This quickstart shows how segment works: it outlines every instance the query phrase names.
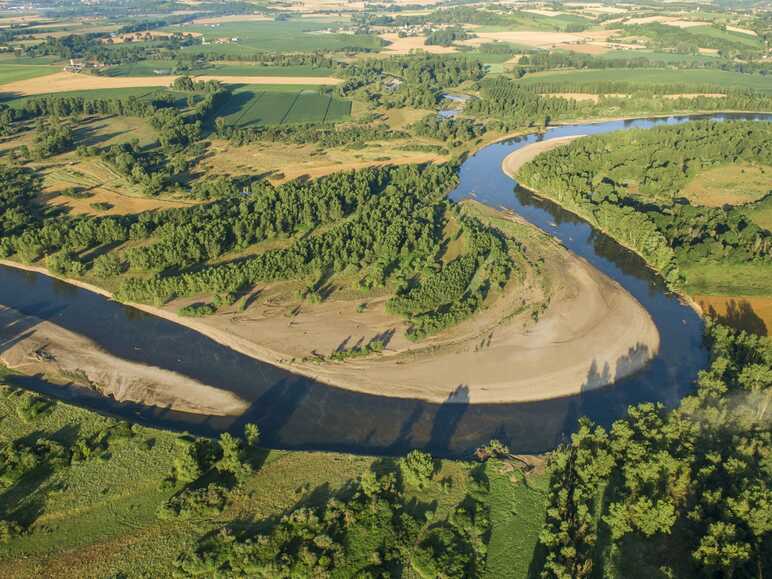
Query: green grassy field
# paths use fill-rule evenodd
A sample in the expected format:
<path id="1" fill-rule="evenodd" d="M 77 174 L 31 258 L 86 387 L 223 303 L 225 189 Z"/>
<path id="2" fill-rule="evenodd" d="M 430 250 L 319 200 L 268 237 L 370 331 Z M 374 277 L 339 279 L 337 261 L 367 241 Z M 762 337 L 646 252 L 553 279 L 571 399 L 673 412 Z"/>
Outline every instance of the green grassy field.
<path id="1" fill-rule="evenodd" d="M 697 264 L 690 266 L 681 266 L 681 270 L 687 278 L 686 292 L 693 295 L 735 295 L 760 296 L 772 296 L 772 278 L 769 274 L 769 268 L 759 264 Z"/>
<path id="2" fill-rule="evenodd" d="M 332 75 L 334 71 L 330 68 L 306 66 L 269 66 L 238 63 L 240 64 L 216 64 L 212 66 L 190 70 L 185 73 L 192 75 L 264 76 L 290 76 L 323 77 Z M 112 77 L 134 77 L 153 76 L 156 70 L 162 71 L 166 74 L 172 74 L 178 64 L 172 60 L 148 60 L 139 62 L 119 65 L 108 68 L 103 74 Z"/>
<path id="3" fill-rule="evenodd" d="M 61 71 L 61 67 L 47 65 L 17 64 L 10 64 L 0 63 L 0 85 L 12 82 L 34 78 L 51 74 Z"/>
<path id="4" fill-rule="evenodd" d="M 16 54 L 12 52 L 7 52 L 5 53 L 0 53 L 0 64 L 32 65 L 49 65 L 57 63 L 64 62 L 61 57 L 54 55 L 35 57 L 16 56 Z"/>
<path id="5" fill-rule="evenodd" d="M 718 70 L 679 70 L 657 69 L 609 69 L 607 70 L 582 70 L 546 71 L 526 75 L 520 82 L 526 84 L 548 82 L 565 82 L 580 83 L 603 82 L 625 82 L 637 84 L 642 87 L 660 85 L 670 85 L 674 84 L 701 87 L 713 86 L 725 89 L 749 89 L 772 93 L 772 77 L 755 74 L 747 74 Z"/>
<path id="6" fill-rule="evenodd" d="M 261 465 L 231 494 L 223 511 L 217 514 L 164 520 L 157 515 L 160 506 L 179 490 L 162 485 L 179 453 L 180 434 L 126 424 L 77 407 L 0 385 L 0 417 L 5 441 L 29 446 L 46 437 L 70 449 L 78 441 L 109 432 L 106 448 L 88 459 L 70 463 L 41 463 L 19 478 L 10 477 L 0 492 L 0 519 L 21 523 L 25 530 L 0 545 L 0 575 L 7 578 L 172 577 L 177 559 L 184 550 L 226 525 L 232 529 L 266 529 L 291 508 L 320 505 L 346 487 L 350 482 L 370 470 L 387 471 L 395 467 L 395 460 L 328 452 L 298 452 L 258 450 Z M 494 510 L 486 576 L 517 579 L 526 578 L 544 513 L 544 475 L 531 475 L 526 479 L 499 461 L 490 461 L 484 465 L 442 460 L 432 482 L 422 488 L 407 489 L 408 509 L 430 504 L 443 517 L 471 491 Z M 0 383 L 14 384 L 19 377 L 0 367 Z M 29 413 L 30 401 L 38 412 Z"/>
<path id="7" fill-rule="evenodd" d="M 116 99 L 132 97 L 143 98 L 150 98 L 154 95 L 160 92 L 172 92 L 165 89 L 156 87 L 134 87 L 130 88 L 106 89 L 100 89 L 77 91 L 71 91 L 55 93 L 56 97 L 82 97 L 88 99 Z M 17 108 L 21 107 L 23 103 L 29 100 L 43 97 L 46 95 L 34 95 L 32 96 L 20 97 L 9 100 L 5 103 L 12 107 Z"/>
<path id="8" fill-rule="evenodd" d="M 294 87 L 285 87 L 292 90 L 277 91 L 265 89 L 261 86 L 246 86 L 234 91 L 232 96 L 213 116 L 224 117 L 227 125 L 235 127 L 312 122 L 316 123 L 337 121 L 350 117 L 351 102 L 343 100 L 311 90 Z"/>
<path id="9" fill-rule="evenodd" d="M 382 43 L 376 36 L 332 33 L 325 32 L 329 28 L 335 28 L 346 23 L 323 22 L 303 19 L 278 22 L 262 22 L 224 23 L 218 26 L 196 25 L 173 27 L 170 31 L 188 33 L 201 33 L 211 44 L 188 47 L 184 51 L 197 53 L 236 54 L 245 54 L 263 51 L 290 52 L 323 50 L 328 51 L 338 51 L 350 48 L 363 48 L 377 50 Z M 238 38 L 238 42 L 226 44 L 213 44 L 217 38 Z"/>
<path id="10" fill-rule="evenodd" d="M 757 49 L 762 47 L 763 43 L 758 37 L 742 33 L 726 30 L 722 30 L 709 26 L 701 26 L 697 27 L 691 27 L 686 30 L 691 34 L 708 37 L 727 41 L 742 44 L 750 48 Z"/>
<path id="11" fill-rule="evenodd" d="M 744 209 L 743 212 L 756 224 L 772 232 L 772 195 L 767 195 L 764 199 Z"/>

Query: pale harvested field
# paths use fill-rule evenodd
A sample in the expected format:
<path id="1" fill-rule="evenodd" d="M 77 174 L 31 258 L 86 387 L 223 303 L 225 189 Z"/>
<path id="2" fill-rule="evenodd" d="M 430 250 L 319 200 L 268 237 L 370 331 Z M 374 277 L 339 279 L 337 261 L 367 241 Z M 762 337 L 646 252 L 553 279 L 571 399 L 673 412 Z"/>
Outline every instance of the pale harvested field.
<path id="1" fill-rule="evenodd" d="M 438 46 L 425 44 L 426 36 L 413 36 L 400 38 L 397 33 L 385 33 L 378 36 L 391 43 L 380 52 L 384 54 L 400 55 L 407 54 L 414 50 L 421 50 L 429 53 L 438 54 L 446 54 L 458 51 L 455 47 Z"/>
<path id="2" fill-rule="evenodd" d="M 607 52 L 610 48 L 620 46 L 608 42 L 609 38 L 619 30 L 600 30 L 577 33 L 556 32 L 548 31 L 517 31 L 489 32 L 477 31 L 474 26 L 466 27 L 474 31 L 477 37 L 460 42 L 469 46 L 477 46 L 489 42 L 501 42 L 537 48 L 557 48 L 590 54 L 601 54 Z"/>
<path id="3" fill-rule="evenodd" d="M 239 15 L 230 15 L 224 16 L 199 18 L 192 21 L 192 24 L 199 25 L 209 25 L 233 22 L 254 22 L 273 21 L 272 17 L 267 16 L 260 14 L 243 14 Z"/>
<path id="4" fill-rule="evenodd" d="M 570 43 L 576 43 L 593 39 L 587 35 L 561 32 L 541 31 L 515 31 L 489 32 L 475 31 L 477 38 L 467 39 L 460 43 L 470 46 L 479 46 L 485 43 L 494 41 L 544 48 L 559 44 Z"/>
<path id="5" fill-rule="evenodd" d="M 53 93 L 101 89 L 112 89 L 142 87 L 169 87 L 177 77 L 173 75 L 146 77 L 106 77 L 65 72 L 59 72 L 51 75 L 9 83 L 1 86 L 3 92 L 11 92 L 22 96 Z M 226 84 L 248 84 L 259 85 L 270 84 L 293 85 L 336 85 L 342 80 L 331 77 L 291 77 L 269 76 L 235 76 L 203 75 L 194 77 L 201 81 L 216 80 Z"/>
<path id="6" fill-rule="evenodd" d="M 729 32 L 730 31 L 746 34 L 753 36 L 757 36 L 756 32 L 752 30 L 738 27 L 735 26 L 727 25 L 726 28 Z"/>

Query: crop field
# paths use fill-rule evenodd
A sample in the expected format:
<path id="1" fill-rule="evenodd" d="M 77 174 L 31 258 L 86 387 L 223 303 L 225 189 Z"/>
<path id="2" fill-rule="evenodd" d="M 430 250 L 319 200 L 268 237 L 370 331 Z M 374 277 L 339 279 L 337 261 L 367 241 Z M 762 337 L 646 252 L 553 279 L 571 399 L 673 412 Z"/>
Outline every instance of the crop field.
<path id="1" fill-rule="evenodd" d="M 60 71 L 62 69 L 58 66 L 42 65 L 7 64 L 0 61 L 0 85 L 12 82 L 49 75 Z"/>
<path id="2" fill-rule="evenodd" d="M 233 96 L 218 110 L 215 116 L 224 117 L 227 125 L 235 127 L 245 127 L 259 125 L 273 125 L 277 124 L 330 122 L 348 118 L 351 112 L 351 102 L 306 89 L 299 90 L 295 87 L 290 91 L 263 90 L 257 87 L 246 87 L 234 92 Z"/>
<path id="3" fill-rule="evenodd" d="M 678 70 L 656 69 L 610 69 L 608 70 L 584 70 L 550 71 L 528 74 L 521 80 L 524 84 L 550 82 L 584 83 L 599 82 L 627 82 L 639 85 L 642 87 L 660 85 L 689 85 L 697 87 L 712 86 L 729 89 L 748 89 L 772 93 L 772 77 L 755 74 L 747 74 L 718 70 Z"/>
<path id="4" fill-rule="evenodd" d="M 375 36 L 367 35 L 342 34 L 327 31 L 345 23 L 337 23 L 302 20 L 304 21 L 264 22 L 260 21 L 230 22 L 217 25 L 190 25 L 175 27 L 168 30 L 175 32 L 200 34 L 210 43 L 188 47 L 184 51 L 200 53 L 237 54 L 246 54 L 264 51 L 289 52 L 322 50 L 337 51 L 353 48 L 378 50 L 381 45 L 381 40 Z M 220 38 L 228 40 L 221 44 L 215 43 Z M 234 43 L 233 38 L 239 38 Z"/>
<path id="5" fill-rule="evenodd" d="M 224 63 L 211 66 L 192 69 L 186 73 L 192 75 L 261 76 L 314 77 L 326 77 L 332 75 L 334 71 L 330 68 L 324 67 L 302 66 L 269 66 L 244 63 Z M 152 76 L 158 71 L 164 74 L 172 74 L 178 64 L 172 60 L 147 60 L 133 63 L 129 63 L 113 66 L 103 72 L 103 75 L 113 77 L 137 77 Z"/>

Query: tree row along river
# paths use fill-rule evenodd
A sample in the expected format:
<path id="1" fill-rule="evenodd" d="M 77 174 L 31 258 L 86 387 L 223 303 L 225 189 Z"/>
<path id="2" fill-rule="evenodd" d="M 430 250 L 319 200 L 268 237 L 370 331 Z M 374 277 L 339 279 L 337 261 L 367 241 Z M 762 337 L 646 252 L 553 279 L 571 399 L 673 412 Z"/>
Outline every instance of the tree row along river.
<path id="1" fill-rule="evenodd" d="M 516 452 L 537 453 L 551 449 L 575 428 L 578 416 L 586 415 L 604 425 L 623 415 L 628 405 L 644 401 L 660 401 L 672 406 L 691 389 L 698 371 L 707 365 L 707 354 L 702 345 L 702 320 L 692 308 L 667 291 L 661 279 L 638 257 L 572 214 L 519 188 L 501 169 L 502 161 L 512 152 L 539 140 L 685 122 L 697 117 L 682 116 L 657 119 L 641 119 L 555 127 L 540 135 L 524 136 L 489 145 L 467 159 L 460 168 L 460 184 L 449 196 L 456 201 L 471 197 L 494 208 L 511 210 L 551 235 L 630 292 L 650 314 L 660 334 L 660 353 L 642 370 L 605 387 L 558 399 L 512 404 L 467 404 L 455 397 L 444 404 L 356 393 L 300 376 L 239 353 L 195 331 L 41 274 L 0 266 L 0 304 L 31 318 L 47 321 L 89 339 L 114 357 L 171 371 L 253 401 L 246 413 L 237 419 L 186 413 L 116 401 L 87 388 L 54 386 L 37 377 L 13 376 L 8 381 L 13 385 L 43 392 L 90 408 L 154 426 L 182 429 L 205 435 L 228 429 L 240 429 L 245 421 L 260 424 L 264 443 L 268 447 L 333 450 L 380 454 L 399 454 L 420 447 L 438 456 L 463 457 L 494 437 L 504 441 Z M 726 115 L 699 118 L 772 120 L 772 115 Z M 17 340 L 35 328 L 22 326 L 13 329 Z M 0 354 L 11 344 L 0 342 Z"/>

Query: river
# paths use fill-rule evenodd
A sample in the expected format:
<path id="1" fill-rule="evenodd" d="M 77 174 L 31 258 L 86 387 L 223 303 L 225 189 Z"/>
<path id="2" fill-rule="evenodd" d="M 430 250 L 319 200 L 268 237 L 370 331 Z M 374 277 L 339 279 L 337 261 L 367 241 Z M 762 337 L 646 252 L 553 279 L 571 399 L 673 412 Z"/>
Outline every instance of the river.
<path id="1" fill-rule="evenodd" d="M 423 448 L 438 456 L 465 457 L 493 437 L 505 441 L 514 452 L 537 453 L 553 448 L 572 431 L 583 414 L 604 425 L 623 415 L 628 405 L 645 401 L 658 401 L 671 406 L 692 389 L 698 371 L 707 365 L 707 353 L 702 345 L 702 321 L 696 313 L 667 290 L 661 280 L 635 255 L 572 214 L 521 189 L 501 171 L 501 162 L 510 152 L 541 139 L 580 134 L 597 134 L 630 128 L 687 122 L 690 116 L 570 125 L 551 128 L 543 135 L 520 137 L 489 145 L 468 158 L 460 169 L 460 184 L 449 196 L 457 201 L 471 196 L 493 207 L 513 210 L 539 228 L 559 239 L 566 247 L 621 284 L 649 311 L 661 335 L 661 351 L 645 369 L 608 387 L 558 399 L 516 404 L 439 404 L 356 393 L 299 376 L 235 352 L 194 331 L 41 274 L 0 266 L 0 303 L 27 315 L 44 319 L 90 339 L 114 356 L 180 373 L 212 386 L 234 392 L 252 403 L 245 415 L 236 420 L 190 414 L 118 402 L 82 388 L 54 386 L 37 377 L 13 377 L 14 385 L 43 392 L 97 410 L 153 426 L 181 429 L 206 435 L 229 429 L 240 429 L 245 421 L 259 424 L 266 447 L 329 450 L 379 454 L 401 454 L 412 448 Z M 772 115 L 732 115 L 708 115 L 715 120 L 730 118 L 770 120 Z M 18 327 L 18 336 L 35 328 Z"/>

